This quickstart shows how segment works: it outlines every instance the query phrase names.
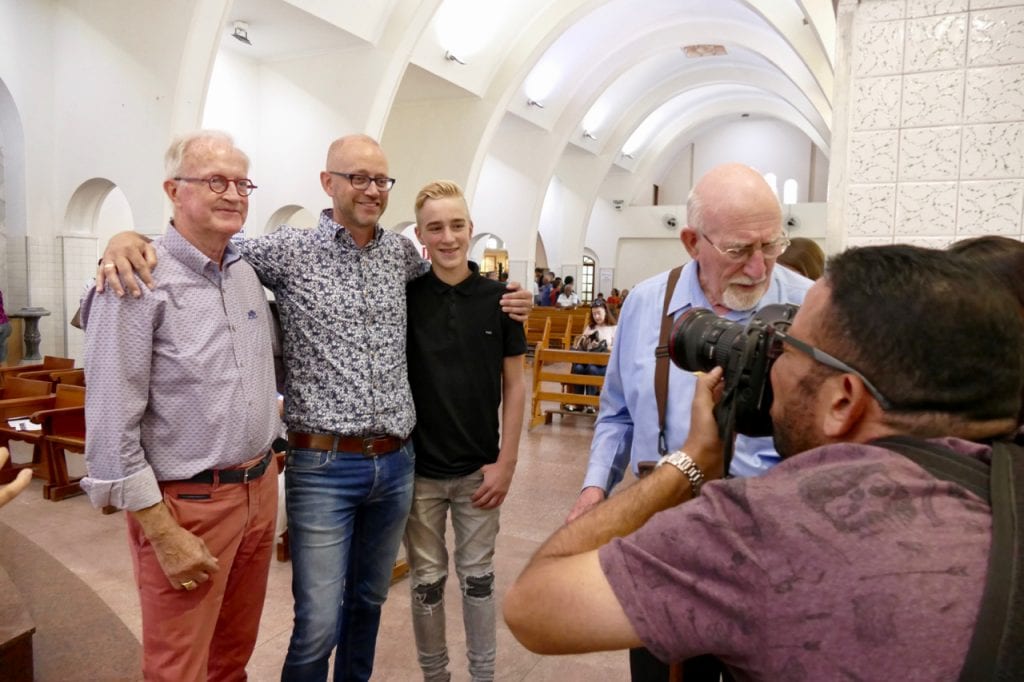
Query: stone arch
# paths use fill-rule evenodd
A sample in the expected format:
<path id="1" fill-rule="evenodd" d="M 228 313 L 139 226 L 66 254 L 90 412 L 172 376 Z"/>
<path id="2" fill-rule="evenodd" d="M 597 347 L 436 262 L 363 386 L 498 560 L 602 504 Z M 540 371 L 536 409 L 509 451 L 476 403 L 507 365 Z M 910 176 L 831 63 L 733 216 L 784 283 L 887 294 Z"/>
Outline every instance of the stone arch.
<path id="1" fill-rule="evenodd" d="M 65 232 L 80 234 L 94 234 L 102 206 L 109 195 L 117 187 L 113 182 L 105 178 L 96 177 L 85 181 L 75 190 L 70 199 L 65 212 L 63 228 Z"/>
<path id="2" fill-rule="evenodd" d="M 288 225 L 304 229 L 310 229 L 316 226 L 318 221 L 318 217 L 301 205 L 289 204 L 279 208 L 271 214 L 265 225 L 261 234 L 269 234 L 277 230 L 281 225 Z"/>

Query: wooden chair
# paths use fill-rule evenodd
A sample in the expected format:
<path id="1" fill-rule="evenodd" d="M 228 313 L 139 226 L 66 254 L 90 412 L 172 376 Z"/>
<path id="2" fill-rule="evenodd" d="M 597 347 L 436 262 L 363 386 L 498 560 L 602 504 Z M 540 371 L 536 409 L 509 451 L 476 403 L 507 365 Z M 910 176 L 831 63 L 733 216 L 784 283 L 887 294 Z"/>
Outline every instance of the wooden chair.
<path id="1" fill-rule="evenodd" d="M 4 386 L 8 377 L 21 375 L 28 372 L 61 370 L 74 368 L 74 359 L 54 356 L 44 356 L 43 362 L 34 364 L 27 365 L 13 366 L 0 368 L 0 386 Z"/>
<path id="2" fill-rule="evenodd" d="M 67 468 L 66 453 L 71 452 L 84 455 L 86 430 L 85 421 L 85 387 L 68 384 L 57 384 L 52 408 L 32 413 L 31 420 L 41 426 L 42 440 L 42 458 L 47 464 L 48 481 L 44 486 L 44 498 L 56 501 L 82 493 L 79 483 L 80 478 L 70 479 Z"/>
<path id="3" fill-rule="evenodd" d="M 50 382 L 31 380 L 13 376 L 8 378 L 5 385 L 0 388 L 0 446 L 9 447 L 11 439 L 33 445 L 33 453 L 32 462 L 25 464 L 13 464 L 9 458 L 0 471 L 0 484 L 9 483 L 22 468 L 31 467 L 36 477 L 45 478 L 47 474 L 41 448 L 42 436 L 41 431 L 37 429 L 24 430 L 25 423 L 12 425 L 11 420 L 26 420 L 36 411 L 51 407 L 55 396 Z"/>

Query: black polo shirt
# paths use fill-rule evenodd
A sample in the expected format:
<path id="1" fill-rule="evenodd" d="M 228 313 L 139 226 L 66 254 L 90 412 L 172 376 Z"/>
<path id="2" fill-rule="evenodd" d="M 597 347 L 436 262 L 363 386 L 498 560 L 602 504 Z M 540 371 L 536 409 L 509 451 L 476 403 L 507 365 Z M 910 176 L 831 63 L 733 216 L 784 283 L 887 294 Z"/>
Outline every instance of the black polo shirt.
<path id="1" fill-rule="evenodd" d="M 408 323 L 408 371 L 417 418 L 413 436 L 416 455 L 416 474 L 431 478 L 452 478 L 470 474 L 486 464 L 495 462 L 499 451 L 499 409 L 502 397 L 502 374 L 504 358 L 526 354 L 526 340 L 522 324 L 514 321 L 501 311 L 499 300 L 506 290 L 503 284 L 480 276 L 478 266 L 471 262 L 471 275 L 453 287 L 438 279 L 432 271 L 410 282 L 407 287 Z"/>

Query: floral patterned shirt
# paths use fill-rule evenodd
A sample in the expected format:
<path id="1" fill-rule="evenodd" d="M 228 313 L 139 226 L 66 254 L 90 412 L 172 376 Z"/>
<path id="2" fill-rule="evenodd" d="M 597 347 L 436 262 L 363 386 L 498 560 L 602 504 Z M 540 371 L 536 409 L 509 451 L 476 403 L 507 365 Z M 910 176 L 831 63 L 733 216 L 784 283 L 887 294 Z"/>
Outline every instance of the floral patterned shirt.
<path id="1" fill-rule="evenodd" d="M 378 227 L 372 241 L 360 248 L 343 225 L 334 222 L 331 208 L 323 210 L 317 228 L 305 230 L 284 226 L 274 233 L 242 242 L 240 246 L 245 259 L 253 266 L 264 285 L 274 292 L 281 318 L 285 371 L 285 420 L 290 430 L 333 433 L 349 436 L 383 434 L 406 438 L 415 425 L 415 412 L 408 381 L 406 355 L 406 284 L 430 268 L 409 239 Z"/>

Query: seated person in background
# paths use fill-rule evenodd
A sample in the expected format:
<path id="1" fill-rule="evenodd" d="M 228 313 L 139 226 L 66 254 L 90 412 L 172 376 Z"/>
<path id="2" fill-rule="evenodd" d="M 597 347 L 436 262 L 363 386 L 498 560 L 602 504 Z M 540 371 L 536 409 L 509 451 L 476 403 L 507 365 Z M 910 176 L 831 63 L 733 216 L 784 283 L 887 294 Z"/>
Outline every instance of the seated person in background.
<path id="1" fill-rule="evenodd" d="M 825 254 L 815 240 L 799 237 L 790 238 L 790 246 L 777 258 L 777 263 L 812 280 L 818 280 L 824 272 Z"/>
<path id="2" fill-rule="evenodd" d="M 609 311 L 618 315 L 619 309 L 621 305 L 621 299 L 619 290 L 617 288 L 613 288 L 610 295 L 607 297 L 606 301 Z"/>
<path id="3" fill-rule="evenodd" d="M 449 680 L 444 596 L 449 561 L 445 535 L 449 510 L 455 533 L 455 567 L 461 589 L 469 671 L 472 680 L 494 680 L 496 653 L 496 621 L 494 552 L 500 512 L 514 474 L 525 404 L 524 356 L 527 348 L 523 326 L 502 313 L 495 303 L 506 291 L 504 286 L 481 277 L 468 255 L 473 226 L 461 187 L 452 182 L 438 181 L 421 188 L 415 202 L 416 234 L 431 256 L 431 271 L 407 286 L 409 379 L 417 415 L 413 438 L 416 454 L 413 501 L 404 536 L 411 573 L 412 618 L 419 663 L 425 680 Z"/>
<path id="4" fill-rule="evenodd" d="M 549 299 L 544 305 L 555 306 L 560 295 L 563 284 L 561 277 L 555 277 L 551 284 L 551 288 L 549 292 Z"/>
<path id="5" fill-rule="evenodd" d="M 788 333 L 776 337 L 780 354 L 771 369 L 775 445 L 785 460 L 762 476 L 701 483 L 722 476 L 721 444 L 712 411 L 722 369 L 698 376 L 689 434 L 682 451 L 668 455 L 651 475 L 556 532 L 541 548 L 505 597 L 504 613 L 513 634 L 531 651 L 548 654 L 617 649 L 645 645 L 665 662 L 711 653 L 739 679 L 788 680 L 955 680 L 963 665 L 979 614 L 990 551 L 992 510 L 985 501 L 959 484 L 938 479 L 916 463 L 874 440 L 903 434 L 950 449 L 949 457 L 990 461 L 989 439 L 1004 438 L 1016 429 L 1024 371 L 1024 327 L 1016 301 L 985 272 L 946 252 L 904 245 L 854 248 L 831 258 L 825 276 L 811 288 Z"/>
<path id="6" fill-rule="evenodd" d="M 545 273 L 542 277 L 538 285 L 538 292 L 535 298 L 534 302 L 536 306 L 547 306 L 551 305 L 550 301 L 552 286 L 552 279 L 553 279 L 549 273 Z"/>
<path id="7" fill-rule="evenodd" d="M 572 284 L 565 284 L 561 290 L 556 301 L 556 307 L 563 308 L 573 308 L 579 305 L 580 301 L 578 295 L 574 292 Z"/>
<path id="8" fill-rule="evenodd" d="M 591 305 L 588 323 L 581 334 L 573 343 L 573 350 L 601 352 L 611 352 L 617 328 L 615 315 L 609 311 L 603 299 L 596 299 Z M 604 376 L 607 369 L 606 365 L 572 363 L 571 373 Z M 574 392 L 582 392 L 589 395 L 599 395 L 599 389 L 594 386 L 571 386 Z M 577 406 L 568 404 L 564 407 L 569 411 L 576 411 Z M 595 413 L 594 407 L 586 406 L 583 410 L 588 413 Z"/>

